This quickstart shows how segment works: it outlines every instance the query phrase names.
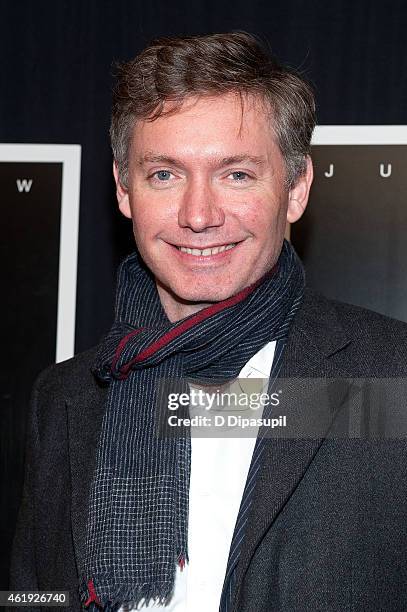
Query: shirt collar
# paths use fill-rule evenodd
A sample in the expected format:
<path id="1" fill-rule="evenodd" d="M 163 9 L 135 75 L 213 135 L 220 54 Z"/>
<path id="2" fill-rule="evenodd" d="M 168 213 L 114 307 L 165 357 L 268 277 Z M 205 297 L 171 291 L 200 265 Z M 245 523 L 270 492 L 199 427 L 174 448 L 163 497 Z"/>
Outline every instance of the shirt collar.
<path id="1" fill-rule="evenodd" d="M 245 365 L 239 373 L 239 378 L 269 378 L 274 356 L 276 341 L 273 341 L 268 343 L 257 352 Z"/>

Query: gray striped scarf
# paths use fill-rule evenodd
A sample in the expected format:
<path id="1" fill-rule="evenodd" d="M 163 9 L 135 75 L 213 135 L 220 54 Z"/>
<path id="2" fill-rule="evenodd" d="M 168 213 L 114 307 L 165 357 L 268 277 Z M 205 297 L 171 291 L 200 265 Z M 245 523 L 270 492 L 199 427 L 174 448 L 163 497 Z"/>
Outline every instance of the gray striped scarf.
<path id="1" fill-rule="evenodd" d="M 188 560 L 187 541 L 190 458 L 190 435 L 168 438 L 157 436 L 157 388 L 160 379 L 211 381 L 216 384 L 236 378 L 246 362 L 268 342 L 285 337 L 302 297 L 305 283 L 302 265 L 291 245 L 286 240 L 275 267 L 256 282 L 232 297 L 214 304 L 180 321 L 171 324 L 163 310 L 153 278 L 136 252 L 126 258 L 119 268 L 115 322 L 102 344 L 94 371 L 100 382 L 110 385 L 98 448 L 96 467 L 91 487 L 86 538 L 86 553 L 81 567 L 79 592 L 84 606 L 90 609 L 117 610 L 124 602 L 133 605 L 152 600 L 165 604 L 172 595 L 177 563 L 181 566 Z"/>

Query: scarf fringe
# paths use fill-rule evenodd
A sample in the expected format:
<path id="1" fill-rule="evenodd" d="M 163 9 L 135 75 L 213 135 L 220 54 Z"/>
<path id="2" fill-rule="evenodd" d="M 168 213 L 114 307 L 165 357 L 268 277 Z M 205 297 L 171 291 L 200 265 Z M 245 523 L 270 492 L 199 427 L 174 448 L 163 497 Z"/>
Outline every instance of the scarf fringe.
<path id="1" fill-rule="evenodd" d="M 171 598 L 173 591 L 173 583 L 168 581 L 151 585 L 147 584 L 138 585 L 131 588 L 118 589 L 113 599 L 97 595 L 97 601 L 95 601 L 93 587 L 94 581 L 90 579 L 87 583 L 83 582 L 82 598 L 86 600 L 82 606 L 90 612 L 94 612 L 102 610 L 105 612 L 116 612 L 123 605 L 125 611 L 129 611 L 143 603 L 147 605 L 152 601 L 159 605 L 164 606 L 168 604 Z M 90 589 L 89 586 L 90 581 L 92 585 Z"/>

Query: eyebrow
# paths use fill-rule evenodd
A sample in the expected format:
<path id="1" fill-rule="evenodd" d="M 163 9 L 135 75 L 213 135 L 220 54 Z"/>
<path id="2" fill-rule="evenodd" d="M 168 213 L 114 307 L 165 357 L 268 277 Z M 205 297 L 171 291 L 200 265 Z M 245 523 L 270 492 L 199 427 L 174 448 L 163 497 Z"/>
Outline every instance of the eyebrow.
<path id="1" fill-rule="evenodd" d="M 266 163 L 266 159 L 262 156 L 254 156 L 246 153 L 237 155 L 220 158 L 215 158 L 212 163 L 215 167 L 221 167 L 248 162 L 252 163 L 258 166 L 262 166 Z M 148 163 L 161 163 L 179 167 L 183 165 L 181 161 L 166 155 L 155 154 L 151 152 L 147 152 L 144 156 L 138 158 L 138 164 L 142 166 Z"/>

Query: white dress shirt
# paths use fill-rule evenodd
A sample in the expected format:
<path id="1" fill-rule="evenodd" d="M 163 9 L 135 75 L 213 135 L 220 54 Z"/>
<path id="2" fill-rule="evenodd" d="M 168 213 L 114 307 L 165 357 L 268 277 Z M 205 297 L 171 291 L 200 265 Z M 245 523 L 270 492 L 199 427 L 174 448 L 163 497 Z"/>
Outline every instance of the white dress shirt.
<path id="1" fill-rule="evenodd" d="M 170 602 L 165 607 L 151 601 L 147 606 L 142 601 L 136 610 L 164 609 L 168 612 L 218 612 L 232 536 L 256 440 L 256 437 L 243 437 L 236 433 L 234 437 L 195 437 L 191 429 L 191 464 L 189 504 L 188 542 L 189 562 L 182 571 L 177 566 L 174 592 Z M 275 350 L 275 342 L 270 342 L 254 355 L 240 371 L 239 378 L 269 378 Z M 255 418 L 261 417 L 261 413 L 256 411 Z"/>

